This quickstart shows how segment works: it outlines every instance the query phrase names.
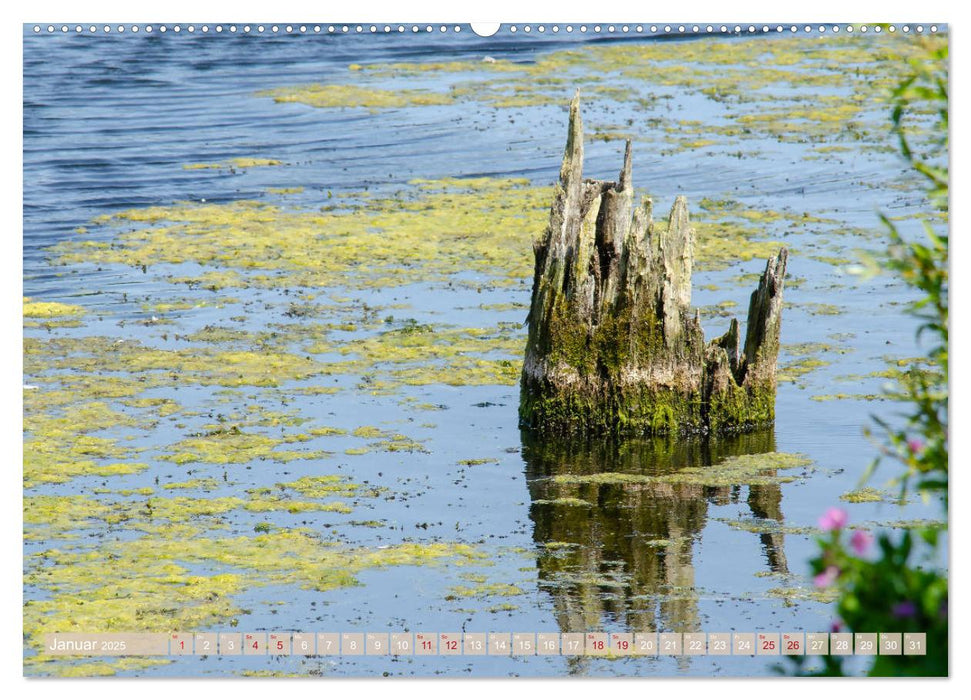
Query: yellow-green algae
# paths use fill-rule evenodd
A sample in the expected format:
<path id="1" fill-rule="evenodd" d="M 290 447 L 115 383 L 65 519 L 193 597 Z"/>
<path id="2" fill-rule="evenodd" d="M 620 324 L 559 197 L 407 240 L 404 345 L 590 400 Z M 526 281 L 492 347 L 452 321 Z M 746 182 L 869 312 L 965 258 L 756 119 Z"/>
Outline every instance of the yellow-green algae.
<path id="1" fill-rule="evenodd" d="M 879 502 L 886 500 L 887 494 L 877 489 L 870 487 L 864 487 L 840 495 L 840 500 L 852 503 Z"/>
<path id="2" fill-rule="evenodd" d="M 129 210 L 97 219 L 96 223 L 136 224 L 136 230 L 118 234 L 115 245 L 91 240 L 69 240 L 51 249 L 60 263 L 89 262 L 141 265 L 190 262 L 252 272 L 216 280 L 199 278 L 202 286 L 331 286 L 339 284 L 404 284 L 416 281 L 439 280 L 470 271 L 495 278 L 494 283 L 510 284 L 528 277 L 531 271 L 529 247 L 533 235 L 544 227 L 551 191 L 519 179 L 448 179 L 418 182 L 400 196 L 376 197 L 367 192 L 356 193 L 362 205 L 334 211 L 277 206 L 266 202 L 188 203 Z"/>
<path id="3" fill-rule="evenodd" d="M 739 139 L 756 138 L 827 145 L 831 141 L 876 147 L 887 140 L 883 104 L 899 81 L 898 65 L 923 54 L 927 45 L 947 42 L 947 36 L 911 37 L 886 34 L 831 36 L 824 42 L 808 37 L 731 37 L 702 42 L 651 42 L 587 46 L 542 54 L 533 62 L 459 60 L 444 62 L 380 63 L 349 66 L 345 84 L 283 87 L 261 93 L 282 101 L 296 101 L 319 107 L 365 107 L 375 110 L 391 107 L 473 101 L 499 108 L 564 104 L 578 86 L 589 103 L 631 103 L 649 114 L 656 125 L 669 128 L 673 150 L 736 145 Z M 698 94 L 731 107 L 723 112 L 724 123 L 714 125 L 667 117 L 662 110 L 666 96 L 661 91 L 673 89 Z M 385 82 L 390 78 L 406 85 L 413 76 L 454 81 L 447 90 L 432 92 L 381 89 L 369 84 L 372 79 Z M 605 138 L 630 130 L 604 124 L 598 132 Z"/>
<path id="4" fill-rule="evenodd" d="M 283 164 L 282 161 L 276 159 L 245 157 L 236 157 L 220 163 L 196 163 L 183 165 L 183 169 L 190 170 L 213 169 L 245 169 L 255 167 L 259 167 L 278 166 Z"/>
<path id="5" fill-rule="evenodd" d="M 532 272 L 531 242 L 545 228 L 552 188 L 530 185 L 528 180 L 505 178 L 414 180 L 405 191 L 382 198 L 365 191 L 353 194 L 360 204 L 325 211 L 243 200 L 225 203 L 188 202 L 123 211 L 96 219 L 99 224 L 134 224 L 135 229 L 118 232 L 113 241 L 67 240 L 51 248 L 59 264 L 86 262 L 137 266 L 192 262 L 213 268 L 193 276 L 170 279 L 214 290 L 230 287 L 396 286 L 416 282 L 451 282 L 460 284 L 504 286 L 525 284 Z M 742 211 L 700 216 L 695 223 L 697 234 L 696 266 L 700 269 L 718 269 L 739 261 L 767 257 L 778 250 L 779 240 L 765 234 L 762 218 L 752 219 Z M 469 272 L 479 276 L 481 281 L 469 281 Z M 667 224 L 658 220 L 659 231 Z"/>
<path id="6" fill-rule="evenodd" d="M 469 545 L 440 543 L 404 543 L 379 549 L 341 547 L 305 530 L 282 530 L 248 537 L 170 539 L 148 535 L 131 541 L 105 543 L 97 550 L 50 549 L 27 556 L 24 583 L 48 591 L 49 597 L 25 601 L 23 623 L 27 646 L 39 650 L 43 634 L 57 632 L 172 631 L 224 625 L 241 612 L 232 596 L 253 587 L 268 585 L 294 585 L 318 591 L 357 584 L 356 574 L 366 569 L 403 565 L 425 565 L 447 561 L 455 565 L 480 561 L 483 557 Z M 41 649 L 41 654 L 25 657 L 25 665 L 33 670 L 60 674 L 63 664 L 52 665 Z M 226 572 L 209 575 L 192 574 L 190 569 L 201 565 Z M 103 572 L 108 561 L 114 574 L 106 578 Z"/>
<path id="7" fill-rule="evenodd" d="M 776 377 L 778 382 L 795 382 L 805 375 L 816 369 L 830 365 L 830 362 L 816 357 L 802 357 L 786 363 L 779 366 Z"/>
<path id="8" fill-rule="evenodd" d="M 375 496 L 383 491 L 374 487 L 365 488 L 340 475 L 322 475 L 302 477 L 292 482 L 278 483 L 277 488 L 284 490 L 290 490 L 308 498 L 324 498 L 336 496 L 349 497 L 366 495 Z"/>
<path id="9" fill-rule="evenodd" d="M 496 596 L 515 596 L 524 595 L 525 592 L 519 587 L 512 584 L 502 583 L 479 583 L 478 585 L 472 586 L 451 586 L 445 600 L 453 600 L 459 598 L 484 598 Z"/>
<path id="10" fill-rule="evenodd" d="M 593 503 L 582 499 L 570 497 L 562 497 L 564 498 L 548 499 L 536 499 L 531 502 L 535 505 L 575 506 L 578 507 L 592 507 Z"/>
<path id="11" fill-rule="evenodd" d="M 846 400 L 880 401 L 885 400 L 887 397 L 877 394 L 862 394 L 840 393 L 834 394 L 814 395 L 809 398 L 815 401 Z"/>
<path id="12" fill-rule="evenodd" d="M 23 297 L 23 318 L 30 318 L 48 319 L 64 317 L 82 316 L 88 313 L 84 307 L 58 302 L 47 302 L 35 301 L 28 297 Z"/>
<path id="13" fill-rule="evenodd" d="M 299 103 L 315 107 L 363 107 L 371 110 L 406 107 L 449 104 L 452 100 L 447 96 L 424 90 L 385 90 L 348 85 L 330 85 L 313 84 L 290 88 L 283 88 L 258 92 L 256 96 L 273 98 L 277 103 Z"/>
<path id="14" fill-rule="evenodd" d="M 168 447 L 170 451 L 160 457 L 176 464 L 197 463 L 228 464 L 241 464 L 253 461 L 270 459 L 279 462 L 287 462 L 298 459 L 321 460 L 332 454 L 323 450 L 285 450 L 275 449 L 281 446 L 306 441 L 310 437 L 301 434 L 278 437 L 271 437 L 264 434 L 245 432 L 234 425 L 226 428 L 220 427 L 201 436 L 189 437 Z"/>
<path id="15" fill-rule="evenodd" d="M 162 485 L 165 490 L 198 490 L 209 491 L 220 487 L 220 483 L 216 479 L 210 478 L 198 478 L 180 482 L 173 482 Z"/>
<path id="16" fill-rule="evenodd" d="M 116 411 L 103 402 L 95 401 L 60 406 L 44 405 L 44 391 L 34 390 L 25 394 L 24 407 L 23 479 L 25 488 L 30 488 L 40 483 L 64 483 L 75 477 L 88 475 L 111 476 L 136 473 L 147 468 L 147 464 L 135 460 L 140 450 L 122 445 L 118 439 L 88 434 L 114 428 L 138 426 L 142 424 L 138 418 Z M 54 409 L 48 413 L 45 408 Z"/>
<path id="17" fill-rule="evenodd" d="M 822 603 L 830 603 L 836 600 L 839 596 L 839 591 L 834 587 L 822 589 L 802 586 L 780 587 L 770 589 L 764 593 L 769 597 L 782 599 L 787 607 L 791 605 L 793 600 L 798 601 L 812 601 Z"/>
<path id="18" fill-rule="evenodd" d="M 24 374 L 34 375 L 33 382 L 70 382 L 72 378 L 50 374 L 52 370 L 68 370 L 74 373 L 115 372 L 124 380 L 126 375 L 143 374 L 141 390 L 160 385 L 198 384 L 208 386 L 277 386 L 289 380 L 307 379 L 325 370 L 322 365 L 306 357 L 284 352 L 230 350 L 222 351 L 203 346 L 174 350 L 151 347 L 133 339 L 116 339 L 100 336 L 79 337 L 24 338 Z"/>
<path id="19" fill-rule="evenodd" d="M 727 519 L 715 518 L 719 521 L 736 530 L 761 534 L 775 534 L 808 535 L 818 533 L 820 529 L 810 526 L 801 526 L 787 525 L 779 521 L 765 518 L 751 519 Z"/>
<path id="20" fill-rule="evenodd" d="M 465 386 L 488 384 L 513 385 L 518 382 L 525 337 L 518 325 L 502 324 L 494 328 L 453 328 L 411 323 L 401 328 L 335 346 L 336 350 L 351 359 L 329 367 L 345 372 L 353 368 L 368 376 L 373 384 L 380 379 L 386 388 L 401 384 L 410 385 L 444 384 Z M 308 349 L 312 352 L 326 350 L 320 343 Z"/>
<path id="21" fill-rule="evenodd" d="M 766 485 L 786 483 L 799 479 L 798 475 L 776 473 L 781 471 L 810 466 L 813 462 L 802 454 L 773 452 L 767 453 L 732 456 L 717 464 L 705 467 L 688 467 L 669 474 L 655 475 L 614 472 L 604 472 L 592 474 L 562 474 L 551 477 L 557 484 L 582 484 L 586 483 L 607 484 L 684 484 L 712 487 L 743 485 Z"/>
<path id="22" fill-rule="evenodd" d="M 372 440 L 365 447 L 353 447 L 345 449 L 345 454 L 352 455 L 360 455 L 374 451 L 397 452 L 428 452 L 422 443 L 407 436 L 393 431 L 381 429 L 374 426 L 360 426 L 350 433 L 355 437 Z"/>

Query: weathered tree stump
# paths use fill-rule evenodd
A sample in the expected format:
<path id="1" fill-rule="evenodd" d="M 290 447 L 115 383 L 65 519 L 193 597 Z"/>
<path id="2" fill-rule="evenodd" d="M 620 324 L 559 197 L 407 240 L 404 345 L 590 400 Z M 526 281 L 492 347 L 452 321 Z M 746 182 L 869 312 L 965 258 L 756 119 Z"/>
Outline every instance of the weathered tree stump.
<path id="1" fill-rule="evenodd" d="M 543 431 L 653 434 L 745 431 L 773 423 L 783 288 L 787 257 L 786 248 L 768 260 L 757 289 L 751 296 L 744 347 L 739 351 L 739 323 L 733 318 L 727 333 L 706 345 L 699 315 L 690 309 L 694 238 L 685 198 L 677 196 L 665 226 L 652 221 L 652 202 L 648 197 L 636 208 L 631 177 L 631 145 L 628 140 L 619 182 L 582 179 L 583 134 L 578 95 L 571 102 L 567 143 L 547 230 L 534 244 L 535 266 L 528 339 L 521 383 L 520 416 L 522 425 Z"/>

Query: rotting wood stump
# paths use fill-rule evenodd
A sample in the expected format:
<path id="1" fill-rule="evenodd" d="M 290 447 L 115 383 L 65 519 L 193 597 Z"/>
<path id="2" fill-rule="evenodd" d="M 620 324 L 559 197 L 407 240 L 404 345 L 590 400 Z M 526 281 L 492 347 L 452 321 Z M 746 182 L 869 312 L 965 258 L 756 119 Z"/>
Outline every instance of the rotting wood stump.
<path id="1" fill-rule="evenodd" d="M 665 226 L 652 220 L 652 201 L 648 197 L 636 208 L 631 177 L 631 144 L 628 140 L 618 183 L 582 178 L 583 136 L 578 94 L 571 103 L 567 144 L 547 230 L 534 244 L 535 268 L 526 352 L 521 381 L 520 416 L 522 426 L 548 432 L 668 434 L 741 432 L 774 423 L 776 372 L 787 249 L 770 258 L 750 302 L 744 346 L 739 348 L 739 323 L 732 318 L 728 332 L 706 345 L 698 313 L 690 308 L 694 239 L 685 198 L 677 196 Z"/>

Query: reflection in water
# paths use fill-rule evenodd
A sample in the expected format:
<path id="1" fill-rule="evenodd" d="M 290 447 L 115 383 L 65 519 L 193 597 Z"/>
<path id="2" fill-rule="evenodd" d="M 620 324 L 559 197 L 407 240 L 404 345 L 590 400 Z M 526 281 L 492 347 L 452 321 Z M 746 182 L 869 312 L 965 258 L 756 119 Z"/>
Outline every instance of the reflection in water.
<path id="1" fill-rule="evenodd" d="M 609 483 L 571 483 L 571 477 L 612 473 L 655 476 L 673 474 L 686 467 L 709 466 L 731 456 L 775 451 L 773 430 L 726 438 L 674 439 L 663 437 L 618 441 L 607 439 L 543 439 L 524 430 L 522 438 L 535 541 L 539 546 L 540 588 L 551 595 L 560 631 L 581 632 L 620 627 L 630 631 L 698 632 L 701 628 L 694 585 L 693 546 L 706 521 L 709 502 L 721 505 L 740 501 L 744 492 L 754 517 L 782 520 L 780 486 L 774 485 L 712 487 L 670 479 L 660 483 L 628 483 L 614 477 Z M 771 571 L 788 573 L 781 534 L 760 534 Z"/>

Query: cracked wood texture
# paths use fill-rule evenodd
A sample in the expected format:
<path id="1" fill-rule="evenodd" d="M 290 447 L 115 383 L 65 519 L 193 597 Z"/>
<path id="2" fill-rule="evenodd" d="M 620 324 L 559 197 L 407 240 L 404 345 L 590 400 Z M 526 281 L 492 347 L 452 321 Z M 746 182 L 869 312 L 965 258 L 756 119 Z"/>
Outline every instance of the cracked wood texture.
<path id="1" fill-rule="evenodd" d="M 567 143 L 547 230 L 534 244 L 535 264 L 528 339 L 521 383 L 520 418 L 524 427 L 550 432 L 669 434 L 741 432 L 774 423 L 777 361 L 787 255 L 785 248 L 769 260 L 750 301 L 744 343 L 740 348 L 739 322 L 732 318 L 728 332 L 706 344 L 699 316 L 690 309 L 694 238 L 685 197 L 677 196 L 666 223 L 653 221 L 650 198 L 635 206 L 631 172 L 631 145 L 628 141 L 618 182 L 583 179 L 583 132 L 578 94 L 571 102 Z"/>

